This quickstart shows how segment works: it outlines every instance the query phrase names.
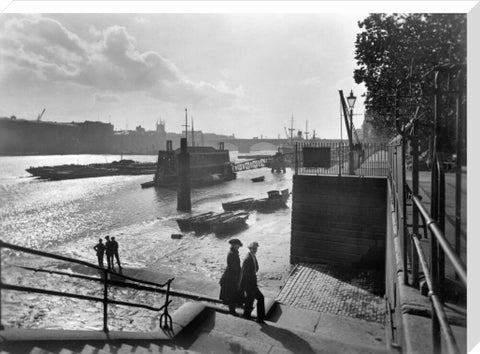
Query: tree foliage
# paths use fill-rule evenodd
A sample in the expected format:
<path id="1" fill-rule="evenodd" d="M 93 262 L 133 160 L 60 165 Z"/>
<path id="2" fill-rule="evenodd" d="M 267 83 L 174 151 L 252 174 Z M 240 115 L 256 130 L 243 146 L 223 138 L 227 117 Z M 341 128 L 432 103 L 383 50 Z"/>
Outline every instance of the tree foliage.
<path id="1" fill-rule="evenodd" d="M 376 131 L 380 133 L 395 134 L 395 107 L 399 116 L 404 121 L 412 118 L 415 112 L 421 114 L 426 130 L 433 120 L 433 67 L 440 65 L 448 66 L 451 70 L 442 74 L 439 83 L 444 93 L 442 97 L 442 128 L 445 134 L 451 134 L 452 117 L 455 111 L 455 101 L 447 91 L 452 91 L 458 74 L 458 65 L 466 65 L 466 14 L 372 14 L 358 24 L 362 31 L 357 35 L 355 57 L 358 67 L 354 72 L 355 83 L 364 83 L 367 89 L 365 102 L 370 121 Z"/>

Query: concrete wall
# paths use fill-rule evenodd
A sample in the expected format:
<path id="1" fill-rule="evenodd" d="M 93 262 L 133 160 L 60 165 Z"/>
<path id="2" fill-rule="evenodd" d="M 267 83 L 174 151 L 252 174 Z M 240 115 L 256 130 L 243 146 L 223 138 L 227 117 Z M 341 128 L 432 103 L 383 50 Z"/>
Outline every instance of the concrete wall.
<path id="1" fill-rule="evenodd" d="M 385 254 L 387 191 L 387 178 L 370 178 L 326 176 L 315 176 L 295 175 L 293 181 L 292 225 L 291 240 L 291 263 L 304 262 L 350 265 L 383 269 L 385 265 Z"/>

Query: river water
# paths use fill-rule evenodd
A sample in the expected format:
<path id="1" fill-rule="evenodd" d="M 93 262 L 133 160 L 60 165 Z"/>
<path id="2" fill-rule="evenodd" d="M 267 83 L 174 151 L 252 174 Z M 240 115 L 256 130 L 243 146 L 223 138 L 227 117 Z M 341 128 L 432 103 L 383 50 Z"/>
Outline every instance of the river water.
<path id="1" fill-rule="evenodd" d="M 248 220 L 248 227 L 233 235 L 219 237 L 214 234 L 197 235 L 193 233 L 185 233 L 182 239 L 172 239 L 171 234 L 179 232 L 175 219 L 187 215 L 176 210 L 176 191 L 168 189 L 141 189 L 139 184 L 151 180 L 152 176 L 116 176 L 58 181 L 46 181 L 33 178 L 24 170 L 31 166 L 109 162 L 120 159 L 118 155 L 58 155 L 42 156 L 0 157 L 0 237 L 2 241 L 83 260 L 96 265 L 96 257 L 93 248 L 99 237 L 115 236 L 120 246 L 120 253 L 124 274 L 158 282 L 175 277 L 172 288 L 217 297 L 219 289 L 218 281 L 225 266 L 225 259 L 229 246 L 228 241 L 232 236 L 241 239 L 244 245 L 240 250 L 241 259 L 247 254 L 246 245 L 254 240 L 259 242 L 259 282 L 266 296 L 275 296 L 289 268 L 291 199 L 287 208 L 268 214 L 252 212 Z M 80 329 L 102 329 L 102 304 L 93 302 L 9 290 L 2 292 L 2 323 L 8 327 Z M 95 271 L 68 263 L 2 250 L 2 280 L 8 283 L 60 291 L 68 291 L 91 296 L 102 296 L 101 284 L 64 276 L 26 270 L 22 266 L 94 276 Z M 209 211 L 222 212 L 222 202 L 249 197 L 259 198 L 266 197 L 267 190 L 292 188 L 292 173 L 289 168 L 285 174 L 273 174 L 266 168 L 237 173 L 237 180 L 192 190 L 192 215 Z M 158 327 L 158 315 L 150 311 L 120 306 L 109 306 L 109 329 L 132 330 L 153 330 Z M 112 287 L 109 294 L 119 301 L 137 301 L 154 306 L 162 306 L 164 299 L 159 295 Z M 151 162 L 156 160 L 156 156 L 123 156 L 128 159 Z M 265 182 L 252 183 L 249 178 L 265 175 Z M 184 300 L 173 299 L 172 308 L 178 307 Z M 239 160 L 237 151 L 231 151 L 231 161 Z"/>

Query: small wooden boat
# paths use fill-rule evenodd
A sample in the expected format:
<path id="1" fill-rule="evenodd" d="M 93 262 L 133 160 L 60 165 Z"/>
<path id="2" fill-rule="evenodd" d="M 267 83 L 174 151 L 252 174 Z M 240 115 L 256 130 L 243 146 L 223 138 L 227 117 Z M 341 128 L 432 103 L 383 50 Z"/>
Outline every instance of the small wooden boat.
<path id="1" fill-rule="evenodd" d="M 268 211 L 278 209 L 286 206 L 286 202 L 289 196 L 289 190 L 287 189 L 281 190 L 283 191 L 273 190 L 268 192 L 268 198 L 259 199 L 255 201 L 254 206 L 255 209 L 261 211 Z"/>
<path id="2" fill-rule="evenodd" d="M 237 231 L 245 226 L 246 226 L 246 221 L 249 216 L 249 212 L 239 212 L 225 219 L 221 220 L 214 221 L 212 224 L 212 231 L 218 234 L 222 234 Z"/>
<path id="3" fill-rule="evenodd" d="M 154 187 L 155 183 L 154 181 L 147 181 L 149 182 L 145 182 L 141 184 L 141 188 L 147 188 Z"/>
<path id="4" fill-rule="evenodd" d="M 181 231 L 188 231 L 192 230 L 191 225 L 192 222 L 198 221 L 211 216 L 215 213 L 211 212 L 207 212 L 195 216 L 179 219 L 176 220 L 179 227 Z"/>
<path id="5" fill-rule="evenodd" d="M 289 189 L 285 189 L 280 191 L 274 190 L 268 192 L 268 198 L 265 198 L 256 200 L 252 198 L 247 198 L 235 201 L 223 203 L 222 204 L 223 209 L 227 211 L 240 210 L 254 210 L 265 211 L 274 210 L 285 206 L 289 196 Z"/>
<path id="6" fill-rule="evenodd" d="M 197 234 L 210 232 L 212 229 L 212 225 L 214 222 L 221 221 L 228 218 L 232 216 L 234 214 L 231 212 L 223 212 L 225 213 L 215 214 L 213 215 L 208 217 L 196 220 L 190 223 L 191 227 L 191 229 L 197 233 Z"/>
<path id="7" fill-rule="evenodd" d="M 244 209 L 242 210 L 248 210 L 254 202 L 254 198 L 247 198 L 239 200 L 230 202 L 222 203 L 222 206 L 225 211 L 231 211 Z"/>
<path id="8" fill-rule="evenodd" d="M 251 181 L 254 182 L 260 182 L 264 181 L 265 177 L 266 176 L 261 176 L 257 177 L 251 178 Z"/>

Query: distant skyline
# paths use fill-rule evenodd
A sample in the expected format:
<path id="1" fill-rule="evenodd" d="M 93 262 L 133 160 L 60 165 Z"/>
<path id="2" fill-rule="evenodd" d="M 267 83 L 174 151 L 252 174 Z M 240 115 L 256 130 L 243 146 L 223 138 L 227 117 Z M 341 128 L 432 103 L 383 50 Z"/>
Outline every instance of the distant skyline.
<path id="1" fill-rule="evenodd" d="M 181 132 L 187 107 L 189 124 L 193 116 L 195 129 L 247 138 L 255 136 L 285 137 L 284 127 L 289 127 L 292 113 L 294 117 L 294 128 L 304 131 L 307 119 L 310 134 L 315 130 L 318 138 L 337 138 L 340 134 L 340 111 L 338 90 L 342 88 L 347 96 L 351 88 L 358 97 L 354 113 L 363 113 L 363 86 L 356 85 L 353 80 L 355 35 L 359 30 L 357 23 L 368 14 L 36 14 L 0 14 L 0 116 L 14 116 L 33 120 L 46 107 L 42 120 L 63 122 L 92 120 L 109 121 L 118 129 L 134 129 L 139 125 L 152 131 L 157 120 L 164 120 L 168 131 Z M 364 116 L 355 116 L 355 124 L 359 128 Z"/>

